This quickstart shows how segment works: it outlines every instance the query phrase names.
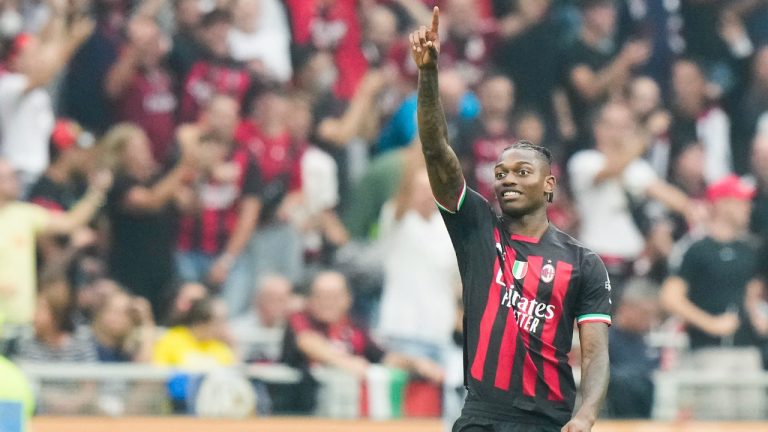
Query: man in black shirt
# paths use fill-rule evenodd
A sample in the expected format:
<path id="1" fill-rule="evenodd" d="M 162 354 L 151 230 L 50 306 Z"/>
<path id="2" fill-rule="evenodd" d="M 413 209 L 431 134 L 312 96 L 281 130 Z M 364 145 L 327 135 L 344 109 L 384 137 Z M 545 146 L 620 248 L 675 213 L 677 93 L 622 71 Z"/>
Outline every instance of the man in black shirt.
<path id="1" fill-rule="evenodd" d="M 465 382 L 468 394 L 461 416 L 453 426 L 454 432 L 499 431 L 540 431 L 589 432 L 594 423 L 606 391 L 609 372 L 607 327 L 610 323 L 610 285 L 605 267 L 599 257 L 550 224 L 546 215 L 546 205 L 554 193 L 555 179 L 551 174 L 551 155 L 547 149 L 527 142 L 517 142 L 502 152 L 494 169 L 494 190 L 502 211 L 499 217 L 487 201 L 467 187 L 458 159 L 448 143 L 444 116 L 438 94 L 438 11 L 435 7 L 431 28 L 422 27 L 410 35 L 413 58 L 420 70 L 418 88 L 418 125 L 432 189 L 454 245 L 463 282 Z M 567 355 L 571 348 L 574 321 L 578 321 L 582 355 L 581 406 L 573 413 L 576 391 Z"/>
<path id="2" fill-rule="evenodd" d="M 685 321 L 691 352 L 684 367 L 710 375 L 742 373 L 758 373 L 761 368 L 760 352 L 755 346 L 754 321 L 761 314 L 754 312 L 761 300 L 755 293 L 761 291 L 756 277 L 758 261 L 756 252 L 746 238 L 752 198 L 756 190 L 734 175 L 730 175 L 710 185 L 707 190 L 707 198 L 713 205 L 707 236 L 693 243 L 684 254 L 678 268 L 663 284 L 660 298 L 663 307 L 670 313 L 676 315 Z M 697 419 L 748 418 L 761 418 L 765 410 L 765 394 L 760 388 L 729 386 L 727 388 L 715 387 L 699 390 L 694 401 L 694 415 Z"/>
<path id="3" fill-rule="evenodd" d="M 615 37 L 616 29 L 616 5 L 613 0 L 581 0 L 579 4 L 583 23 L 579 37 L 562 54 L 562 81 L 570 106 L 570 111 L 578 133 L 577 139 L 580 146 L 584 146 L 591 128 L 589 120 L 594 110 L 608 100 L 610 95 L 621 91 L 631 74 L 633 68 L 644 63 L 650 54 L 650 47 L 646 41 L 630 40 L 620 47 L 616 45 Z"/>

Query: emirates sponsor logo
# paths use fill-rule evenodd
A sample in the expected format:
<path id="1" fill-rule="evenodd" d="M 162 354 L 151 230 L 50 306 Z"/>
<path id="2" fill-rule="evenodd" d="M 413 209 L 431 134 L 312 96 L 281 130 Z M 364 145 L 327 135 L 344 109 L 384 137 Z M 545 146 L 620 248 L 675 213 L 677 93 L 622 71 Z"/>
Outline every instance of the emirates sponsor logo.
<path id="1" fill-rule="evenodd" d="M 530 333 L 536 333 L 543 321 L 554 318 L 556 310 L 555 306 L 526 297 L 513 287 L 509 287 L 504 284 L 502 270 L 498 271 L 496 281 L 505 289 L 504 294 L 501 300 L 501 305 L 513 309 L 515 321 L 520 328 Z"/>

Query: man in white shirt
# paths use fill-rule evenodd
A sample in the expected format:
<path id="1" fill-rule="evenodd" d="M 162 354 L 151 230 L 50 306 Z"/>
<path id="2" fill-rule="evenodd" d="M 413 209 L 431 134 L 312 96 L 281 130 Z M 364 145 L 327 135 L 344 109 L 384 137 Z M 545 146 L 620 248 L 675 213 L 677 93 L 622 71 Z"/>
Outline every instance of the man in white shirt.
<path id="1" fill-rule="evenodd" d="M 291 312 L 291 304 L 294 299 L 292 282 L 285 277 L 277 275 L 267 275 L 260 279 L 252 301 L 252 308 L 244 314 L 237 317 L 230 322 L 230 328 L 235 341 L 238 353 L 244 361 L 265 361 L 274 362 L 279 361 L 282 353 L 282 347 L 288 314 Z"/>
<path id="2" fill-rule="evenodd" d="M 457 263 L 448 232 L 433 199 L 426 168 L 422 166 L 414 170 L 406 168 L 398 194 L 383 207 L 379 225 L 384 271 L 384 281 L 377 332 L 385 341 L 388 349 L 414 356 L 428 357 L 436 361 L 441 361 L 445 350 L 449 346 L 455 323 L 460 283 Z"/>
<path id="3" fill-rule="evenodd" d="M 290 34 L 284 7 L 279 0 L 237 0 L 233 2 L 234 8 L 233 13 L 234 25 L 229 34 L 229 44 L 232 55 L 235 60 L 249 63 L 251 69 L 269 79 L 284 83 L 291 79 L 292 71 L 290 52 Z"/>
<path id="4" fill-rule="evenodd" d="M 579 239 L 589 248 L 598 253 L 606 264 L 615 286 L 620 285 L 621 279 L 632 274 L 631 264 L 641 255 L 645 246 L 645 238 L 632 214 L 635 203 L 650 199 L 657 200 L 671 210 L 692 217 L 693 207 L 684 193 L 657 177 L 652 167 L 642 158 L 648 142 L 647 137 L 640 133 L 635 119 L 629 108 L 623 104 L 610 102 L 600 109 L 592 126 L 596 148 L 577 152 L 568 163 L 568 171 L 580 224 Z"/>
<path id="5" fill-rule="evenodd" d="M 54 115 L 50 96 L 45 88 L 63 68 L 79 46 L 93 31 L 93 21 L 89 18 L 76 18 L 71 24 L 67 24 L 68 7 L 67 2 L 51 1 L 51 13 L 49 21 L 43 30 L 37 35 L 22 33 L 15 37 L 6 60 L 9 72 L 0 74 L 0 129 L 2 133 L 0 144 L 0 155 L 10 161 L 19 173 L 23 195 L 48 166 L 49 160 L 48 148 L 50 135 L 54 124 Z"/>

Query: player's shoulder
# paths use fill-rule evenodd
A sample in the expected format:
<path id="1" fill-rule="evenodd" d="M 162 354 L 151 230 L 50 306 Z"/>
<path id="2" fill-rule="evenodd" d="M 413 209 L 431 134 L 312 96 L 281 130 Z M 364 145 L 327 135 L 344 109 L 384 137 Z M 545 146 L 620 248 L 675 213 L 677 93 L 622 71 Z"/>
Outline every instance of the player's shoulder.
<path id="1" fill-rule="evenodd" d="M 580 241 L 551 224 L 550 231 L 551 232 L 550 241 L 556 245 L 566 249 L 576 257 L 578 261 L 583 262 L 586 260 L 600 260 L 599 255 L 591 249 L 586 246 Z"/>

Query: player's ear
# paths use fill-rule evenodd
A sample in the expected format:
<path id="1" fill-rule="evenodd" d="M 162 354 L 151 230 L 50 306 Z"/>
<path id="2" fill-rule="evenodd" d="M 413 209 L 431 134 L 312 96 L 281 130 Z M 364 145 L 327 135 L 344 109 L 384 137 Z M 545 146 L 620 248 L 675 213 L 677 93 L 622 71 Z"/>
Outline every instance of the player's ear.
<path id="1" fill-rule="evenodd" d="M 544 192 L 547 198 L 547 202 L 553 202 L 554 196 L 554 192 L 556 185 L 556 179 L 553 175 L 546 176 L 544 187 Z"/>

